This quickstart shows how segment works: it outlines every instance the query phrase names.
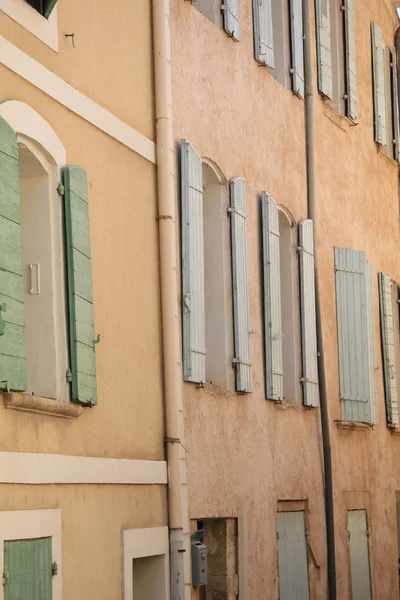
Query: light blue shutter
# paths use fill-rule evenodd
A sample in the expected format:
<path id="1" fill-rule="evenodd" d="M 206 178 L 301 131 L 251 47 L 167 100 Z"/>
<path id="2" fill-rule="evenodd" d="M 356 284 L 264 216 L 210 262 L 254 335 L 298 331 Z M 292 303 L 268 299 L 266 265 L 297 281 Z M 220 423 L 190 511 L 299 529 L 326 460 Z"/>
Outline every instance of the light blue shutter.
<path id="1" fill-rule="evenodd" d="M 292 89 L 295 94 L 301 98 L 304 98 L 304 62 L 303 39 L 303 19 L 302 0 L 289 0 L 291 30 L 291 65 Z"/>
<path id="2" fill-rule="evenodd" d="M 358 116 L 358 103 L 357 90 L 356 67 L 356 47 L 354 25 L 354 13 L 353 0 L 345 0 L 344 4 L 345 14 L 345 26 L 346 48 L 346 76 L 347 84 L 346 88 L 347 98 L 347 116 L 354 121 L 356 121 Z"/>
<path id="3" fill-rule="evenodd" d="M 183 330 L 183 360 L 184 380 L 192 382 L 205 382 L 205 360 L 206 356 L 205 343 L 205 303 L 204 278 L 203 207 L 202 161 L 191 144 L 184 138 L 181 143 L 181 175 L 182 229 L 182 296 Z"/>
<path id="4" fill-rule="evenodd" d="M 398 390 L 396 357 L 395 336 L 393 316 L 392 293 L 392 285 L 390 277 L 384 273 L 379 273 L 380 311 L 383 359 L 386 407 L 387 421 L 389 426 L 393 427 L 397 427 L 399 423 Z"/>
<path id="5" fill-rule="evenodd" d="M 239 10 L 239 0 L 223 0 L 222 6 L 223 14 L 224 29 L 227 34 L 235 40 L 238 41 L 240 40 L 240 33 Z"/>
<path id="6" fill-rule="evenodd" d="M 299 223 L 300 276 L 301 308 L 302 355 L 302 369 L 303 397 L 305 406 L 319 407 L 318 362 L 316 323 L 315 284 L 314 231 L 313 220 L 306 220 Z"/>
<path id="7" fill-rule="evenodd" d="M 330 7 L 329 0 L 315 0 L 316 16 L 316 29 L 317 51 L 318 73 L 318 89 L 321 94 L 331 99 L 333 94 L 332 81 L 332 63 L 331 40 Z"/>
<path id="8" fill-rule="evenodd" d="M 386 105 L 385 80 L 384 57 L 383 36 L 381 27 L 374 23 L 371 24 L 372 46 L 373 72 L 374 106 L 374 121 L 375 141 L 383 146 L 387 146 L 387 128 Z"/>
<path id="9" fill-rule="evenodd" d="M 283 400 L 283 362 L 282 341 L 281 292 L 280 267 L 279 218 L 278 209 L 272 197 L 267 192 L 262 192 L 263 247 L 264 296 L 265 332 L 266 385 L 266 399 Z"/>
<path id="10" fill-rule="evenodd" d="M 377 385 L 376 377 L 377 369 L 375 334 L 375 311 L 374 288 L 374 283 L 375 279 L 373 269 L 371 262 L 367 260 L 366 265 L 367 288 L 366 293 L 367 314 L 368 334 L 368 362 L 369 376 L 371 415 L 371 424 L 378 424 L 378 408 Z"/>
<path id="11" fill-rule="evenodd" d="M 352 600 L 371 600 L 370 568 L 369 561 L 369 557 L 368 538 L 370 534 L 367 523 L 367 516 L 365 510 L 350 510 L 348 513 L 348 532 L 350 551 L 350 564 L 352 591 L 351 596 Z"/>
<path id="12" fill-rule="evenodd" d="M 392 51 L 392 70 L 393 92 L 393 99 L 392 103 L 393 107 L 393 116 L 395 139 L 395 159 L 399 162 L 400 156 L 400 125 L 399 102 L 398 67 L 397 51 L 395 46 Z"/>
<path id="13" fill-rule="evenodd" d="M 245 186 L 245 180 L 241 177 L 235 177 L 230 182 L 230 207 L 229 212 L 231 219 L 232 263 L 233 299 L 234 319 L 235 363 L 236 373 L 236 386 L 238 392 L 252 392 L 252 366 L 251 351 L 250 308 L 248 275 L 247 224 Z"/>
<path id="14" fill-rule="evenodd" d="M 340 396 L 342 404 L 342 419 L 346 421 L 371 422 L 370 405 L 371 396 L 370 390 L 368 347 L 368 326 L 366 294 L 367 290 L 366 261 L 364 252 L 334 247 L 336 279 L 336 297 L 339 369 L 339 380 Z"/>
<path id="15" fill-rule="evenodd" d="M 309 600 L 309 594 L 308 567 L 307 554 L 306 533 L 303 510 L 296 512 L 278 512 L 278 558 L 279 580 L 279 600 Z"/>
<path id="16" fill-rule="evenodd" d="M 253 0 L 254 54 L 257 61 L 274 69 L 274 47 L 273 34 L 272 11 L 272 0 Z"/>

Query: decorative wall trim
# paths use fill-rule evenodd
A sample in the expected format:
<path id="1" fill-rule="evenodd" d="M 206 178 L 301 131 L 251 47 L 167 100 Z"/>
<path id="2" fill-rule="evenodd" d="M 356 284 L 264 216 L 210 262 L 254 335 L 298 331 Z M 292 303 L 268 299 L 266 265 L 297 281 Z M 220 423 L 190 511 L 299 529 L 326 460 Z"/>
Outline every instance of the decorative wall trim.
<path id="1" fill-rule="evenodd" d="M 53 578 L 53 600 L 62 600 L 62 575 L 61 528 L 61 510 L 57 509 L 48 509 L 50 510 L 14 511 L 0 511 L 0 573 L 3 573 L 4 567 L 4 541 L 23 539 L 31 539 L 43 537 L 52 537 L 52 560 L 57 563 L 58 573 Z M 0 600 L 4 600 L 4 586 L 0 585 Z"/>
<path id="2" fill-rule="evenodd" d="M 122 144 L 134 151 L 147 160 L 155 164 L 156 160 L 154 142 L 130 126 L 110 112 L 89 98 L 38 62 L 23 52 L 0 35 L 0 63 L 76 114 Z"/>
<path id="3" fill-rule="evenodd" d="M 160 461 L 70 456 L 54 454 L 45 454 L 10 452 L 0 452 L 0 483 L 21 484 L 120 484 L 130 485 L 139 484 L 145 485 L 154 484 L 162 485 L 167 484 L 167 467 L 165 461 Z"/>
<path id="4" fill-rule="evenodd" d="M 0 0 L 0 10 L 2 11 L 45 44 L 58 53 L 58 24 L 57 5 L 53 10 L 48 20 L 41 15 L 24 0 Z"/>
<path id="5" fill-rule="evenodd" d="M 56 417 L 72 419 L 79 417 L 83 414 L 83 407 L 74 403 L 34 396 L 24 393 L 12 392 L 3 394 L 4 404 L 6 408 L 23 412 L 38 413 Z"/>

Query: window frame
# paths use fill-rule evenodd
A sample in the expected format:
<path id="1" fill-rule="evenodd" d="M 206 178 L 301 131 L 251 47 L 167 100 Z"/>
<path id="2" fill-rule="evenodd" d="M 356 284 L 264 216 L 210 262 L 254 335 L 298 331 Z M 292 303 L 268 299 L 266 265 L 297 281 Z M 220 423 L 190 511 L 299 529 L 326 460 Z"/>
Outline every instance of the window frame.
<path id="1" fill-rule="evenodd" d="M 48 19 L 43 16 L 25 0 L 0 0 L 0 10 L 16 22 L 50 48 L 57 53 L 59 48 L 58 23 L 58 8 L 57 3 Z"/>

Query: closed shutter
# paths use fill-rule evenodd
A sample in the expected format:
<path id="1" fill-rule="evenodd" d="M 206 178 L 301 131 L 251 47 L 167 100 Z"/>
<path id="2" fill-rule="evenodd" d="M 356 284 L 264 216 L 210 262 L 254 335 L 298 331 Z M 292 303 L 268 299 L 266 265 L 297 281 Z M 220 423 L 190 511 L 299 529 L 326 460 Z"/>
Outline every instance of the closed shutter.
<path id="1" fill-rule="evenodd" d="M 205 337 L 205 302 L 204 279 L 203 205 L 202 162 L 195 150 L 187 140 L 182 140 L 181 145 L 182 243 L 182 296 L 183 330 L 183 356 L 184 380 L 192 382 L 205 382 L 205 366 L 206 362 Z"/>
<path id="2" fill-rule="evenodd" d="M 368 347 L 368 327 L 366 293 L 367 289 L 366 260 L 364 252 L 335 247 L 334 251 L 336 278 L 336 298 L 340 397 L 342 404 L 342 419 L 346 421 L 371 422 L 370 405 L 371 396 L 370 391 Z"/>
<path id="3" fill-rule="evenodd" d="M 240 33 L 239 10 L 239 0 L 223 0 L 222 8 L 223 12 L 223 16 L 224 28 L 225 32 L 231 37 L 237 41 L 241 40 L 240 39 Z"/>
<path id="4" fill-rule="evenodd" d="M 387 420 L 389 426 L 393 427 L 397 427 L 399 423 L 398 390 L 395 340 L 399 338 L 395 337 L 392 298 L 392 285 L 390 277 L 384 273 L 379 273 L 380 312 L 381 324 L 382 348 L 383 348 L 385 392 Z"/>
<path id="5" fill-rule="evenodd" d="M 306 533 L 303 510 L 295 512 L 278 512 L 278 558 L 279 580 L 279 600 L 309 600 L 309 594 L 308 567 L 307 554 Z"/>
<path id="6" fill-rule="evenodd" d="M 8 541 L 4 541 L 4 571 L 3 576 L 4 596 L 4 600 L 51 600 L 53 596 L 52 591 L 52 579 L 53 575 L 52 562 L 52 537 L 28 540 Z"/>
<path id="7" fill-rule="evenodd" d="M 374 107 L 374 121 L 375 141 L 383 146 L 387 146 L 387 128 L 386 105 L 385 82 L 384 55 L 383 39 L 382 28 L 375 23 L 371 23 L 372 45 L 373 73 Z"/>
<path id="8" fill-rule="evenodd" d="M 331 41 L 330 7 L 329 0 L 315 0 L 316 16 L 316 30 L 317 50 L 318 72 L 318 87 L 321 94 L 331 99 L 333 95 L 332 80 L 332 64 Z"/>
<path id="9" fill-rule="evenodd" d="M 347 110 L 347 116 L 354 121 L 356 121 L 358 116 L 358 103 L 357 90 L 356 67 L 356 47 L 354 25 L 354 13 L 353 0 L 345 0 L 344 6 L 345 12 L 345 28 L 346 50 L 346 86 L 347 100 L 346 104 Z"/>
<path id="10" fill-rule="evenodd" d="M 230 207 L 229 212 L 231 216 L 232 273 L 233 291 L 234 326 L 235 357 L 234 362 L 236 370 L 236 386 L 238 392 L 252 392 L 252 373 L 250 315 L 249 285 L 248 274 L 247 223 L 245 187 L 245 180 L 240 177 L 235 177 L 230 182 Z"/>
<path id="11" fill-rule="evenodd" d="M 19 177 L 18 166 L 18 146 L 16 134 L 4 119 L 0 117 L 0 388 L 21 391 L 27 391 L 26 345 L 25 334 L 24 301 L 22 245 L 20 213 Z"/>
<path id="12" fill-rule="evenodd" d="M 63 171 L 65 194 L 65 210 L 69 309 L 70 354 L 72 377 L 72 400 L 87 405 L 97 405 L 96 367 L 93 304 L 92 275 L 88 202 L 88 185 L 86 171 L 80 166 L 66 166 Z"/>
<path id="13" fill-rule="evenodd" d="M 348 532 L 350 552 L 350 564 L 352 592 L 351 596 L 352 600 L 371 600 L 370 566 L 369 561 L 369 557 L 368 538 L 370 534 L 367 523 L 367 516 L 365 510 L 350 510 L 348 513 Z"/>
<path id="14" fill-rule="evenodd" d="M 57 0 L 44 0 L 44 9 L 43 13 L 46 19 L 47 18 L 48 19 L 55 6 L 57 2 Z"/>
<path id="15" fill-rule="evenodd" d="M 262 197 L 263 243 L 264 298 L 265 330 L 266 387 L 266 395 L 268 399 L 283 400 L 283 362 L 282 341 L 283 335 L 282 330 L 280 264 L 279 223 L 279 216 L 278 209 L 272 197 L 264 191 Z"/>
<path id="16" fill-rule="evenodd" d="M 371 400 L 370 399 L 371 409 L 371 424 L 378 424 L 378 407 L 377 384 L 377 379 L 376 375 L 377 371 L 376 346 L 375 339 L 375 310 L 374 287 L 374 282 L 376 279 L 374 275 L 372 263 L 367 260 L 366 264 L 367 288 L 366 292 L 368 335 L 368 358 L 369 380 Z"/>
<path id="17" fill-rule="evenodd" d="M 302 354 L 302 368 L 303 398 L 305 406 L 311 406 L 315 407 L 319 406 L 318 365 L 318 358 L 316 324 L 315 284 L 314 231 L 313 220 L 306 220 L 299 223 L 300 274 L 301 310 Z"/>
<path id="18" fill-rule="evenodd" d="M 254 47 L 255 59 L 259 62 L 268 66 L 274 69 L 274 47 L 273 34 L 272 11 L 272 0 L 253 0 L 254 41 Z"/>
<path id="19" fill-rule="evenodd" d="M 399 102 L 399 97 L 398 74 L 398 64 L 397 51 L 395 46 L 392 51 L 392 75 L 393 87 L 392 91 L 393 97 L 392 103 L 393 109 L 393 117 L 395 140 L 395 153 L 394 155 L 396 160 L 399 161 L 400 157 L 400 125 Z"/>
<path id="20" fill-rule="evenodd" d="M 290 8 L 291 35 L 291 63 L 292 89 L 295 94 L 301 98 L 304 98 L 304 62 L 303 39 L 303 19 L 302 0 L 290 0 L 289 6 Z"/>

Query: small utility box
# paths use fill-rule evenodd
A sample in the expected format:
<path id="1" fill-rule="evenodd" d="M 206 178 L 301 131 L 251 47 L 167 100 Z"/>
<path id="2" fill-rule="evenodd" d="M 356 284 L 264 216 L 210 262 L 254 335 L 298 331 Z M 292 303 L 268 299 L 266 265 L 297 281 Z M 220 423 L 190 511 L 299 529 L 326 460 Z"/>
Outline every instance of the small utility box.
<path id="1" fill-rule="evenodd" d="M 198 541 L 192 541 L 192 583 L 193 587 L 198 587 L 207 585 L 208 581 L 207 558 L 207 548 L 202 542 Z"/>

